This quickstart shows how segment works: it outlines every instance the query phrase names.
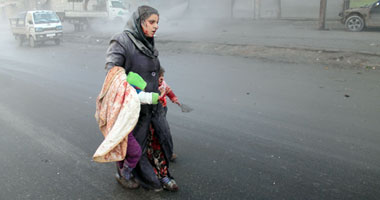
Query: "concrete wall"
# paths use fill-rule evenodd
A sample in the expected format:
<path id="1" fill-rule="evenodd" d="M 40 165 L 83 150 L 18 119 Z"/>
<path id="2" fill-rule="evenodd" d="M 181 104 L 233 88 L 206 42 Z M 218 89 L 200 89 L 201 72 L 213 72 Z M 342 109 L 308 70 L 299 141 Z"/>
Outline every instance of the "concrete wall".
<path id="1" fill-rule="evenodd" d="M 191 17 L 200 18 L 230 18 L 232 15 L 232 11 L 231 13 L 232 8 L 231 4 L 232 0 L 190 0 L 189 3 L 189 14 Z"/>
<path id="2" fill-rule="evenodd" d="M 279 18 L 280 16 L 280 8 L 279 1 L 277 0 L 261 0 L 260 3 L 260 18 Z M 308 1 L 310 0 L 306 0 Z"/>
<path id="3" fill-rule="evenodd" d="M 18 13 L 25 10 L 25 3 L 27 3 L 23 0 L 4 0 L 0 2 L 0 13 L 1 19 L 6 20 L 11 17 L 15 17 Z"/>
<path id="4" fill-rule="evenodd" d="M 16 6 L 18 5 L 14 4 L 10 4 L 12 5 L 1 6 L 0 11 L 0 15 L 2 20 L 6 20 L 11 17 L 13 17 L 20 11 Z"/>
<path id="5" fill-rule="evenodd" d="M 249 19 L 258 18 L 277 18 L 280 13 L 282 18 L 309 19 L 319 19 L 320 0 L 281 0 L 281 4 L 279 6 L 278 0 L 189 0 L 189 5 L 190 11 L 192 17 L 206 17 L 204 16 L 215 18 L 230 18 L 231 16 L 235 18 L 245 18 Z M 342 8 L 343 0 L 327 0 L 327 19 L 339 19 L 338 15 Z"/>
<path id="6" fill-rule="evenodd" d="M 57 12 L 62 12 L 67 10 L 82 11 L 84 10 L 84 0 L 81 2 L 68 2 L 68 0 L 49 0 L 51 1 L 47 1 L 46 6 L 47 9 L 49 9 L 53 10 Z M 88 3 L 87 7 L 88 11 L 91 11 L 96 9 L 96 5 L 98 5 L 98 0 L 90 0 Z M 101 9 L 104 10 L 106 10 L 106 3 L 102 1 L 99 1 L 99 2 L 103 2 Z"/>
<path id="7" fill-rule="evenodd" d="M 318 19 L 319 17 L 320 0 L 307 0 L 303 1 L 297 0 L 282 0 L 281 5 L 282 9 L 282 13 L 281 13 L 283 18 L 307 18 Z M 327 3 L 327 9 L 326 18 L 331 19 L 337 19 L 339 18 L 338 13 L 342 11 L 343 0 L 328 0 Z"/>
<path id="8" fill-rule="evenodd" d="M 254 0 L 235 0 L 235 2 L 233 6 L 233 17 L 236 18 L 243 18 L 254 19 L 255 17 L 255 9 Z"/>
<path id="9" fill-rule="evenodd" d="M 235 0 L 234 4 L 233 5 L 233 17 L 236 18 L 252 18 L 250 19 L 258 18 L 278 18 L 279 16 L 280 11 L 280 7 L 278 3 L 279 0 L 260 0 L 262 1 L 254 0 Z"/>
<path id="10" fill-rule="evenodd" d="M 281 0 L 281 6 L 278 5 L 278 0 L 180 0 L 123 0 L 131 3 L 131 5 L 138 4 L 152 4 L 156 7 L 160 8 L 159 10 L 164 14 L 165 12 L 165 8 L 172 7 L 174 4 L 186 2 L 188 1 L 188 5 L 185 9 L 188 16 L 198 18 L 244 18 L 248 19 L 269 18 L 277 18 L 281 7 L 281 18 L 308 19 L 319 19 L 319 14 L 320 0 Z M 342 9 L 343 0 L 327 0 L 327 19 L 339 19 L 338 14 Z M 74 4 L 74 10 L 83 10 L 83 3 L 67 3 L 67 0 L 49 0 L 48 3 L 55 5 L 62 4 L 57 7 L 66 7 L 60 9 L 69 10 L 73 9 Z M 33 7 L 40 2 L 44 3 L 47 0 L 17 0 L 24 3 L 25 7 Z M 88 7 L 90 11 L 98 0 L 90 0 Z M 179 15 L 171 11 L 167 11 L 172 15 Z M 183 10 L 182 5 L 181 9 L 176 10 Z M 4 9 L 1 13 L 5 13 Z"/>

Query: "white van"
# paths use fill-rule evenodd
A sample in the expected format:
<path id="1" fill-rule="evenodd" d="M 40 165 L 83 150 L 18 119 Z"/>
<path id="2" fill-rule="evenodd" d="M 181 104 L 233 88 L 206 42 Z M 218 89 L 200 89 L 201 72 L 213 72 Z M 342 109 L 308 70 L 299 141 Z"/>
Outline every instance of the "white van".
<path id="1" fill-rule="evenodd" d="M 63 27 L 59 17 L 57 16 L 55 12 L 47 10 L 38 10 L 34 11 L 29 11 L 21 13 L 15 18 L 10 18 L 11 29 L 14 36 L 16 40 L 18 40 L 21 46 L 25 41 L 29 41 L 29 46 L 34 47 L 47 41 L 54 41 L 56 45 L 59 45 L 62 39 L 63 35 Z"/>

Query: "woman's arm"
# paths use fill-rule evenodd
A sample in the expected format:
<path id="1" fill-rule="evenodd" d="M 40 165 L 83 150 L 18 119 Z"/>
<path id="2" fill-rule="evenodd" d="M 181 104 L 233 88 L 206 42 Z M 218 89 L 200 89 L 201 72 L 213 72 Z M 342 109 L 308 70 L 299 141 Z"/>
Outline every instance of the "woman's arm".
<path id="1" fill-rule="evenodd" d="M 105 68 L 108 70 L 115 66 L 123 67 L 124 69 L 126 51 L 124 47 L 120 45 L 118 41 L 113 40 L 110 44 L 107 51 L 106 56 L 106 64 Z"/>

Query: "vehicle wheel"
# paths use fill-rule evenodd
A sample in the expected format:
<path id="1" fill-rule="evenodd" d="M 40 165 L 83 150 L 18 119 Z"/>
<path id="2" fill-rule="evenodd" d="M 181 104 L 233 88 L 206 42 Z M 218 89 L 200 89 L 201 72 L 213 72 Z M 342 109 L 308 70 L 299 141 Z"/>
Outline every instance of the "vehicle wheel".
<path id="1" fill-rule="evenodd" d="M 56 45 L 60 45 L 61 40 L 59 39 L 58 39 L 54 40 L 54 41 Z"/>
<path id="2" fill-rule="evenodd" d="M 24 41 L 24 37 L 20 36 L 17 36 L 18 45 L 21 46 L 23 45 Z"/>
<path id="3" fill-rule="evenodd" d="M 30 47 L 35 48 L 36 47 L 36 43 L 33 37 L 29 37 L 29 43 Z"/>
<path id="4" fill-rule="evenodd" d="M 365 25 L 364 26 L 364 21 L 362 17 L 357 15 L 353 15 L 349 17 L 348 17 L 346 21 L 345 25 L 347 29 L 348 30 L 354 32 L 359 32 L 363 30 Z"/>

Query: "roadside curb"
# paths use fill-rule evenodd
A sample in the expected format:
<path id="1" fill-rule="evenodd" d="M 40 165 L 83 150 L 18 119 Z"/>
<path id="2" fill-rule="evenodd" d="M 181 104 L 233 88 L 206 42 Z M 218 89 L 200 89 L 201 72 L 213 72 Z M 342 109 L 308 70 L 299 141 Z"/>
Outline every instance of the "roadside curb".
<path id="1" fill-rule="evenodd" d="M 190 41 L 182 40 L 184 41 L 172 40 L 160 40 L 156 40 L 156 44 L 160 45 L 170 44 L 168 43 L 175 44 L 180 44 L 198 46 L 212 46 L 217 49 L 229 47 L 251 47 L 260 48 L 283 49 L 287 49 L 299 51 L 319 52 L 332 53 L 342 53 L 359 54 L 367 56 L 380 56 L 380 53 L 377 53 L 365 51 L 352 51 L 340 49 L 315 48 L 310 47 L 294 46 L 281 46 L 267 45 L 245 44 L 223 43 L 212 42 Z M 104 36 L 82 35 L 78 35 L 66 33 L 64 36 L 64 41 L 72 43 L 80 43 L 96 45 L 107 45 L 111 37 L 112 36 Z"/>
<path id="2" fill-rule="evenodd" d="M 155 42 L 159 44 L 175 43 L 192 44 L 204 44 L 216 46 L 220 46 L 241 47 L 254 47 L 263 48 L 282 49 L 286 49 L 304 51 L 315 52 L 336 53 L 346 53 L 359 54 L 369 56 L 380 56 L 380 53 L 377 53 L 365 51 L 351 51 L 340 49 L 336 49 L 316 48 L 307 47 L 295 46 L 282 46 L 266 45 L 246 44 L 242 44 L 222 43 L 210 42 L 204 43 L 206 42 L 192 41 L 187 41 L 167 40 L 159 40 Z"/>
<path id="3" fill-rule="evenodd" d="M 317 48 L 297 46 L 280 46 L 268 45 L 246 44 L 220 43 L 216 42 L 212 42 L 177 40 L 161 40 L 159 39 L 155 41 L 158 49 L 163 51 L 175 53 L 181 53 L 185 52 L 195 54 L 230 56 L 237 56 L 247 58 L 253 58 L 284 63 L 295 63 L 294 59 L 296 58 L 298 63 L 309 64 L 317 64 L 327 66 L 335 66 L 343 68 L 355 68 L 376 69 L 380 69 L 380 66 L 378 60 L 380 53 L 361 51 L 354 51 L 339 49 Z M 71 37 L 66 34 L 65 42 L 69 42 L 83 44 L 92 45 L 106 48 L 111 37 L 109 36 L 98 36 L 84 35 Z"/>

